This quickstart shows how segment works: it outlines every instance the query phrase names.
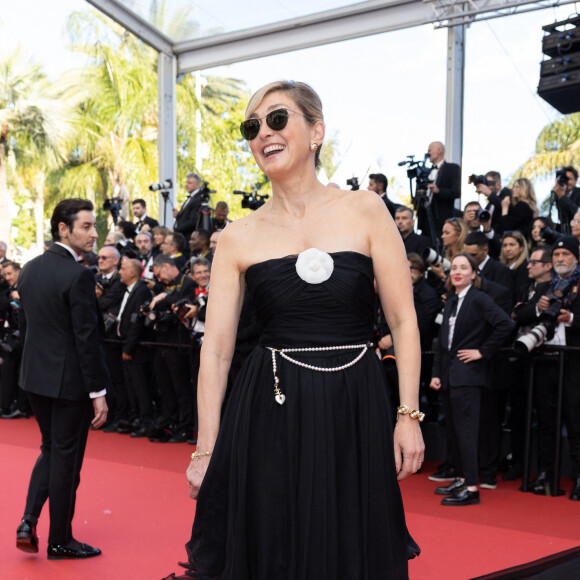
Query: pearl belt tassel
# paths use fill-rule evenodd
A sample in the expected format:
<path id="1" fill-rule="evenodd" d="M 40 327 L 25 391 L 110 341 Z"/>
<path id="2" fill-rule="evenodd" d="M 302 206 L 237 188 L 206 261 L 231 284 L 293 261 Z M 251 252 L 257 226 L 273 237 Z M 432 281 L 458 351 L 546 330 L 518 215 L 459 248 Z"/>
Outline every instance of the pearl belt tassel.
<path id="1" fill-rule="evenodd" d="M 277 369 L 276 353 L 279 353 L 282 358 L 298 366 L 311 370 L 322 372 L 335 372 L 343 370 L 352 366 L 362 359 L 368 349 L 374 345 L 370 342 L 363 344 L 321 347 L 289 348 L 278 349 L 271 347 L 265 347 L 271 351 L 274 382 L 274 390 L 276 402 L 283 406 L 285 400 L 285 396 L 279 386 L 279 379 L 276 373 Z M 353 360 L 343 365 L 328 368 L 322 367 L 317 367 L 297 360 L 287 355 L 287 353 L 314 352 L 322 352 L 340 350 L 351 350 L 359 348 L 363 349 Z"/>

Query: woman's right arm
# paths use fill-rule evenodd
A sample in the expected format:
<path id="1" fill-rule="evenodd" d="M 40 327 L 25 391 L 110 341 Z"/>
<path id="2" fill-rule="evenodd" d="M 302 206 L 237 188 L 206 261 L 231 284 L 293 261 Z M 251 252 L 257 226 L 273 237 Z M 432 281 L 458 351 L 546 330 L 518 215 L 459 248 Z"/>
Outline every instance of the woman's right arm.
<path id="1" fill-rule="evenodd" d="M 200 366 L 197 397 L 199 422 L 197 450 L 202 453 L 213 450 L 219 429 L 221 409 L 226 390 L 228 373 L 234 351 L 237 328 L 245 287 L 244 275 L 240 271 L 238 256 L 240 250 L 236 235 L 237 228 L 233 223 L 221 234 L 218 248 L 212 265 L 209 298 L 207 306 L 205 333 L 200 358 Z M 196 497 L 209 463 L 209 456 L 195 459 L 191 461 L 187 471 L 187 479 L 191 486 L 190 497 Z"/>

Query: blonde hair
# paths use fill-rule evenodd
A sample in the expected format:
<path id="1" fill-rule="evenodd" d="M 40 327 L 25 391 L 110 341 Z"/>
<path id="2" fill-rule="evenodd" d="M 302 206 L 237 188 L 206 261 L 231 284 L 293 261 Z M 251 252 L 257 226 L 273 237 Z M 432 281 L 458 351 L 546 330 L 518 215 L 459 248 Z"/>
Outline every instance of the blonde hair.
<path id="1" fill-rule="evenodd" d="M 539 214 L 536 197 L 533 185 L 529 179 L 525 178 L 520 178 L 515 181 L 519 186 L 519 200 L 524 202 L 528 204 L 532 210 L 535 219 Z M 512 195 L 512 205 L 516 204 Z"/>
<path id="2" fill-rule="evenodd" d="M 320 97 L 308 84 L 301 82 L 285 80 L 271 82 L 266 85 L 253 94 L 248 103 L 245 113 L 245 120 L 248 120 L 254 113 L 260 104 L 267 95 L 274 92 L 281 92 L 288 93 L 295 103 L 308 124 L 313 125 L 319 121 L 324 123 L 324 119 Z M 315 153 L 315 168 L 318 169 L 320 165 L 320 153 L 322 145 L 321 143 Z"/>
<path id="3" fill-rule="evenodd" d="M 463 219 L 459 218 L 450 218 L 445 221 L 445 224 L 450 224 L 456 231 L 458 235 L 457 245 L 456 252 L 458 253 L 462 252 L 465 240 L 468 234 L 468 229 Z M 447 248 L 445 257 L 450 261 L 454 256 L 451 252 L 451 248 Z"/>
<path id="4" fill-rule="evenodd" d="M 510 266 L 514 269 L 519 267 L 522 263 L 528 259 L 528 246 L 527 241 L 522 233 L 518 231 L 510 231 L 504 233 L 501 238 L 502 246 L 500 257 L 500 262 L 506 265 L 509 265 L 504 253 L 503 247 L 503 243 L 506 238 L 511 238 L 515 239 L 522 250 L 516 261 Z"/>

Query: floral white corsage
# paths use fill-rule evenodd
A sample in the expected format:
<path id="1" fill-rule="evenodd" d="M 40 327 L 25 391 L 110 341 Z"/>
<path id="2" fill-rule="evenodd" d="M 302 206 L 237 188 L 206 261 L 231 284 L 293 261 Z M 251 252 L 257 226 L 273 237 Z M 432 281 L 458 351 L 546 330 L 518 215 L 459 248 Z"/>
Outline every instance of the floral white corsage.
<path id="1" fill-rule="evenodd" d="M 309 248 L 299 254 L 296 263 L 296 270 L 299 277 L 310 284 L 319 284 L 329 279 L 333 272 L 334 264 L 332 257 L 327 253 L 314 248 Z"/>

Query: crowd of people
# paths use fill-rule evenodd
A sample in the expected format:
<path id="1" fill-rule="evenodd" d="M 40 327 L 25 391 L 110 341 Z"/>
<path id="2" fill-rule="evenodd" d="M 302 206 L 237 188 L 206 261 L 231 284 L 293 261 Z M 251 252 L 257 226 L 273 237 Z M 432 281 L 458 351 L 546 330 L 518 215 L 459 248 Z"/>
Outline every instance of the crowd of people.
<path id="1" fill-rule="evenodd" d="M 528 179 L 516 179 L 511 190 L 502 186 L 500 173 L 490 170 L 475 186 L 487 203 L 471 201 L 460 212 L 452 202 L 460 198 L 459 167 L 444 161 L 444 146 L 436 142 L 428 146 L 433 168 L 430 175 L 431 205 L 412 208 L 396 204 L 387 197 L 387 178 L 379 173 L 370 175 L 369 189 L 381 196 L 393 218 L 407 253 L 422 347 L 421 394 L 428 420 L 445 422 L 448 456 L 430 480 L 450 483 L 435 490 L 447 505 L 467 505 L 480 502 L 478 489 L 496 489 L 501 468 L 504 481 L 522 477 L 524 434 L 523 416 L 529 368 L 521 358 L 498 356 L 497 351 L 543 322 L 549 329 L 541 342 L 554 345 L 580 346 L 578 307 L 578 242 L 580 238 L 580 189 L 576 187 L 577 173 L 573 166 L 561 169 L 552 194 L 560 221 L 539 215 L 533 185 Z M 106 393 L 110 413 L 102 430 L 162 442 L 196 444 L 197 425 L 196 386 L 213 258 L 220 234 L 230 221 L 226 202 L 216 204 L 210 230 L 198 228 L 200 177 L 190 173 L 186 179 L 187 200 L 175 214 L 175 228 L 169 229 L 148 216 L 144 199 L 132 201 L 133 222 L 120 219 L 99 251 L 82 254 L 78 260 L 95 273 L 97 298 L 106 331 L 105 356 L 113 386 Z M 0 377 L 0 416 L 6 419 L 28 417 L 32 410 L 18 383 L 22 347 L 19 340 L 18 278 L 21 265 L 6 258 L 6 244 L 0 243 L 1 278 L 0 311 L 3 320 Z M 531 485 L 533 492 L 550 494 L 553 454 L 556 367 L 550 359 L 537 365 L 535 403 L 538 419 L 538 475 Z M 568 356 L 565 376 L 564 415 L 571 452 L 574 487 L 569 499 L 580 500 L 580 381 L 573 357 Z M 377 352 L 383 359 L 392 398 L 397 399 L 397 376 L 392 338 L 377 295 L 375 330 Z M 245 357 L 257 343 L 259 333 L 249 299 L 245 299 L 229 381 L 231 385 Z M 554 310 L 554 291 L 564 279 L 567 284 L 552 322 L 545 323 L 546 311 Z M 511 432 L 509 451 L 500 456 L 502 432 Z M 416 218 L 435 227 L 417 232 Z M 432 211 L 437 219 L 427 220 L 426 213 Z"/>

